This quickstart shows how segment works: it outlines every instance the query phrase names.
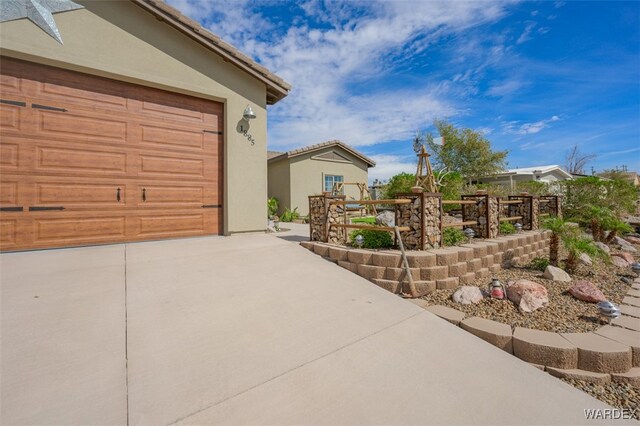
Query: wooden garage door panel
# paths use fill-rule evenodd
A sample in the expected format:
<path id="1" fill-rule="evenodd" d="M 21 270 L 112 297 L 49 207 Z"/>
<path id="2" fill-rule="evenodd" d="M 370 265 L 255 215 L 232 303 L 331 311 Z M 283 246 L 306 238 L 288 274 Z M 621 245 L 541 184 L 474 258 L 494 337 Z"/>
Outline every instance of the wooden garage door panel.
<path id="1" fill-rule="evenodd" d="M 51 182 L 49 178 L 35 181 L 35 196 L 34 203 L 39 206 L 58 205 L 63 206 L 67 209 L 80 208 L 114 208 L 119 209 L 126 207 L 126 184 L 117 182 L 100 184 L 96 183 Z M 117 200 L 119 195 L 120 201 Z"/>
<path id="2" fill-rule="evenodd" d="M 19 146 L 17 142 L 10 142 L 3 138 L 0 144 L 0 174 L 9 171 L 18 169 L 19 163 Z"/>
<path id="3" fill-rule="evenodd" d="M 181 129 L 174 127 L 158 125 L 141 125 L 142 134 L 141 135 L 141 144 L 146 146 L 169 149 L 174 148 L 183 149 L 185 148 L 196 151 L 205 151 L 205 139 L 208 135 L 201 130 Z M 208 137 L 210 140 L 215 138 Z"/>
<path id="4" fill-rule="evenodd" d="M 222 171 L 222 135 L 223 104 L 210 101 L 2 57 L 0 83 L 3 91 L 2 99 L 24 102 L 24 106 L 0 103 L 0 205 L 4 207 L 23 207 L 24 211 L 3 212 L 0 224 L 0 250 L 14 250 L 215 234 L 221 231 L 222 217 Z M 28 207 L 64 207 L 64 210 L 35 210 Z M 64 108 L 52 112 L 45 107 Z"/>
<path id="5" fill-rule="evenodd" d="M 59 112 L 38 111 L 37 115 L 38 133 L 49 138 L 60 138 L 64 140 L 85 142 L 86 141 L 101 142 L 123 144 L 127 143 L 127 136 L 128 124 L 125 120 L 109 119 L 103 114 L 93 114 L 85 112 L 79 113 L 67 112 L 63 113 Z"/>
<path id="6" fill-rule="evenodd" d="M 3 131 L 3 133 L 8 132 L 15 131 L 19 131 L 21 127 L 20 124 L 20 113 L 23 107 L 6 104 L 0 104 L 0 127 Z M 11 101 L 17 101 L 17 99 L 11 99 Z"/>
<path id="7" fill-rule="evenodd" d="M 180 213 L 145 215 L 141 214 L 138 218 L 138 226 L 137 235 L 141 237 L 154 237 L 158 238 L 179 235 L 183 236 L 196 235 L 200 235 L 215 232 L 211 222 L 212 215 L 205 211 L 198 213 Z"/>
<path id="8" fill-rule="evenodd" d="M 11 249 L 17 246 L 17 241 L 18 219 L 14 218 L 7 217 L 4 213 L 3 216 L 0 220 L 0 248 L 7 249 Z"/>
<path id="9" fill-rule="evenodd" d="M 117 215 L 106 217 L 93 217 L 88 215 L 84 217 L 56 217 L 53 214 L 52 217 L 42 217 L 34 218 L 34 244 L 45 243 L 61 243 L 67 245 L 70 243 L 75 244 L 85 242 L 116 241 L 121 241 L 125 240 L 126 234 L 126 219 L 125 215 Z"/>
<path id="10" fill-rule="evenodd" d="M 79 172 L 83 174 L 88 174 L 97 175 L 105 172 L 126 174 L 126 161 L 127 155 L 125 152 L 111 151 L 101 151 L 89 149 L 75 148 L 65 148 L 53 146 L 37 146 L 35 171 L 43 173 L 50 171 Z"/>
<path id="11" fill-rule="evenodd" d="M 113 95 L 99 92 L 99 87 L 94 83 L 92 84 L 85 81 L 76 81 L 71 84 L 68 80 L 60 83 L 49 82 L 39 83 L 37 87 L 37 94 L 44 99 L 50 99 L 54 102 L 60 102 L 66 104 L 71 104 L 93 109 L 102 109 L 126 112 L 127 108 L 127 99 L 119 95 Z M 118 92 L 124 92 L 123 89 Z"/>

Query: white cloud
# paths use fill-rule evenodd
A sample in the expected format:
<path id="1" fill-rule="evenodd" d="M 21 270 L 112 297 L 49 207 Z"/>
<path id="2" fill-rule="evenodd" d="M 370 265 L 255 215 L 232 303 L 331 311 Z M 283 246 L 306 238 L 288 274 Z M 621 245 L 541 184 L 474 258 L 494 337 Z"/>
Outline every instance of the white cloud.
<path id="1" fill-rule="evenodd" d="M 496 84 L 490 87 L 487 91 L 487 95 L 497 97 L 502 97 L 510 95 L 516 92 L 524 86 L 524 83 L 518 80 L 509 80 Z"/>
<path id="2" fill-rule="evenodd" d="M 369 169 L 368 177 L 371 184 L 375 179 L 385 181 L 397 174 L 402 172 L 415 173 L 417 165 L 417 161 L 416 157 L 410 157 L 382 154 L 380 155 L 373 155 L 369 157 L 375 161 L 376 161 L 376 166 Z"/>
<path id="3" fill-rule="evenodd" d="M 555 122 L 560 120 L 560 116 L 555 115 L 551 117 L 551 118 L 534 122 L 521 124 L 517 121 L 514 121 L 503 123 L 503 129 L 504 133 L 520 135 L 535 134 L 549 127 L 549 123 Z"/>
<path id="4" fill-rule="evenodd" d="M 531 22 L 529 21 L 526 26 L 524 30 L 516 42 L 517 44 L 521 44 L 531 39 L 531 34 L 533 30 L 537 24 L 535 22 Z"/>
<path id="5" fill-rule="evenodd" d="M 207 0 L 168 0 L 174 5 L 204 23 L 209 29 L 257 60 L 293 85 L 291 94 L 269 110 L 269 147 L 277 149 L 288 149 L 331 139 L 341 139 L 353 145 L 367 145 L 406 138 L 415 130 L 431 122 L 434 118 L 450 116 L 460 111 L 452 102 L 447 83 L 437 84 L 418 82 L 412 88 L 392 91 L 377 89 L 373 83 L 364 96 L 355 94 L 352 87 L 357 84 L 363 85 L 389 75 L 394 66 L 403 63 L 444 36 L 457 35 L 475 26 L 498 19 L 506 12 L 502 2 L 393 1 L 339 2 L 312 0 L 302 3 L 300 13 L 289 27 L 274 17 L 260 15 L 257 7 L 261 4 L 244 0 L 224 0 L 214 3 Z M 490 51 L 490 56 L 497 57 L 503 53 Z M 197 8 L 199 4 L 206 10 L 206 14 Z M 210 12 L 213 3 L 217 11 Z M 325 24 L 316 28 L 318 21 Z"/>

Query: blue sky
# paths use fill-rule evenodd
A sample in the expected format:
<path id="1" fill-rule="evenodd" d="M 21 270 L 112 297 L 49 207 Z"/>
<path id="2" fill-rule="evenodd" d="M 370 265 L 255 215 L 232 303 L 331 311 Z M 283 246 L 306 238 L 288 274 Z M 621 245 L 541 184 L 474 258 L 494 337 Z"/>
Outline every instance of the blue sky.
<path id="1" fill-rule="evenodd" d="M 527 2 L 497 1 L 348 1 L 167 0 L 168 2 L 294 85 L 290 96 L 269 108 L 268 149 L 285 150 L 333 139 L 343 140 L 375 159 L 379 165 L 370 170 L 370 178 L 386 179 L 399 171 L 412 171 L 416 164 L 410 141 L 416 130 L 433 131 L 432 123 L 435 118 L 447 119 L 457 125 L 483 131 L 495 149 L 509 149 L 509 168 L 564 163 L 566 152 L 576 143 L 583 153 L 598 154 L 590 165 L 599 170 L 625 165 L 640 172 L 640 2 L 552 1 Z"/>

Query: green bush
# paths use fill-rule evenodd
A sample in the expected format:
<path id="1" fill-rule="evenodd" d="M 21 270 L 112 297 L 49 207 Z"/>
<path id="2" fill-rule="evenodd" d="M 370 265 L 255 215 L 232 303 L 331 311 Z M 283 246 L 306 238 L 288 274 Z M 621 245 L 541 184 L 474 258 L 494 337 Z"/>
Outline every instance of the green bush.
<path id="1" fill-rule="evenodd" d="M 508 222 L 501 222 L 499 228 L 499 233 L 502 235 L 508 235 L 516 233 L 516 229 L 515 227 L 512 223 Z"/>
<path id="2" fill-rule="evenodd" d="M 297 207 L 292 210 L 287 207 L 282 215 L 281 214 L 280 221 L 283 222 L 291 222 L 296 219 L 300 216 L 298 212 L 297 211 Z"/>
<path id="3" fill-rule="evenodd" d="M 549 260 L 547 258 L 537 257 L 533 259 L 532 260 L 529 265 L 530 268 L 535 270 L 544 271 L 549 264 Z"/>
<path id="4" fill-rule="evenodd" d="M 443 246 L 455 246 L 467 242 L 468 239 L 462 230 L 457 228 L 445 228 L 443 232 Z"/>
<path id="5" fill-rule="evenodd" d="M 357 235 L 361 235 L 364 239 L 363 247 L 371 249 L 384 248 L 389 248 L 393 246 L 393 240 L 391 234 L 387 231 L 378 231 L 370 229 L 362 229 L 351 232 L 349 237 L 352 244 L 354 244 L 354 241 Z"/>
<path id="6" fill-rule="evenodd" d="M 541 195 L 546 195 L 550 193 L 550 186 L 548 183 L 540 181 L 525 181 L 521 182 L 516 182 L 516 188 L 515 193 L 518 194 L 524 192 L 534 195 L 540 196 Z"/>
<path id="7" fill-rule="evenodd" d="M 583 217 L 588 210 L 593 207 L 607 209 L 613 213 L 616 217 L 620 217 L 625 214 L 632 214 L 635 210 L 635 203 L 637 199 L 637 193 L 635 187 L 630 183 L 620 180 L 605 180 L 595 177 L 585 177 L 564 181 L 557 183 L 560 195 L 563 195 L 563 210 L 565 215 L 569 217 Z"/>
<path id="8" fill-rule="evenodd" d="M 355 223 L 359 223 L 374 224 L 376 223 L 375 217 L 371 216 L 372 217 L 365 217 L 355 218 L 351 219 L 351 222 L 355 224 Z"/>
<path id="9" fill-rule="evenodd" d="M 274 197 L 270 197 L 267 201 L 268 213 L 268 217 L 270 218 L 276 215 L 278 210 L 279 204 L 278 199 Z"/>
<path id="10" fill-rule="evenodd" d="M 383 192 L 384 199 L 394 199 L 397 193 L 409 193 L 416 182 L 416 178 L 414 174 L 403 172 L 392 177 L 386 185 Z"/>

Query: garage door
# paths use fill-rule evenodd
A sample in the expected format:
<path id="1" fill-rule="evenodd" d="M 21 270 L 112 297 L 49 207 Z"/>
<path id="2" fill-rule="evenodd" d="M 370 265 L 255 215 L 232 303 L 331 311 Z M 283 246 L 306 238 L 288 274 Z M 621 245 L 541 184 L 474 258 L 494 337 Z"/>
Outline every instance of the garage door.
<path id="1" fill-rule="evenodd" d="M 222 230 L 223 105 L 216 102 L 2 57 L 0 74 L 0 249 L 4 251 L 219 234 Z"/>

